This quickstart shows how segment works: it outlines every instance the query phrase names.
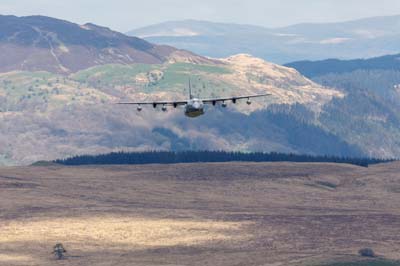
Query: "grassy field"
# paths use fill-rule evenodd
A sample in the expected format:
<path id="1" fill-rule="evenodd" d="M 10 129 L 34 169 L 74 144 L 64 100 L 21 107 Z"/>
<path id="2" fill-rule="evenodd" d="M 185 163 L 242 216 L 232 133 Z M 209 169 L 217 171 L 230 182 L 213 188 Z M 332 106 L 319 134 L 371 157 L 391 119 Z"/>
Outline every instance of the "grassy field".
<path id="1" fill-rule="evenodd" d="M 376 258 L 377 259 L 362 260 L 358 259 L 358 260 L 349 261 L 341 262 L 336 262 L 328 264 L 322 265 L 325 266 L 398 266 L 400 263 L 400 261 L 396 261 L 384 259 Z"/>
<path id="2" fill-rule="evenodd" d="M 267 163 L 226 163 L 218 164 L 149 165 L 143 166 L 63 167 L 59 166 L 13 167 L 0 169 L 0 189 L 2 197 L 0 203 L 0 266 L 95 265 L 191 265 L 350 266 L 389 266 L 400 265 L 400 236 L 398 232 L 400 225 L 400 190 L 399 177 L 400 164 L 396 163 L 378 165 L 367 168 L 345 165 L 323 164 Z M 60 241 L 68 251 L 66 260 L 58 262 L 51 255 L 52 247 Z M 381 258 L 374 260 L 362 260 L 357 256 L 358 249 L 372 247 Z"/>
<path id="3" fill-rule="evenodd" d="M 61 104 L 76 101 L 98 103 L 99 99 L 106 101 L 109 95 L 122 96 L 131 96 L 138 93 L 150 94 L 155 93 L 173 92 L 179 95 L 188 95 L 188 81 L 191 76 L 194 93 L 203 97 L 219 96 L 234 92 L 237 88 L 230 83 L 218 80 L 219 75 L 233 73 L 229 68 L 220 66 L 200 65 L 185 63 L 173 63 L 175 64 L 153 65 L 140 64 L 128 65 L 121 65 L 113 64 L 94 67 L 66 76 L 62 76 L 45 72 L 11 72 L 0 75 L 0 96 L 7 96 L 7 104 L 0 109 L 0 111 L 15 110 L 28 104 Z"/>

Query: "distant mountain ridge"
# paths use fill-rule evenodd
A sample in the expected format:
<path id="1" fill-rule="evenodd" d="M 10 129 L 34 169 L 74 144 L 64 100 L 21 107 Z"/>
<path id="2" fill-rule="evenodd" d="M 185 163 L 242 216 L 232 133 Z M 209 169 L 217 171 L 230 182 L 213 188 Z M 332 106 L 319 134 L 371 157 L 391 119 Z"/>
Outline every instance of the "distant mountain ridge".
<path id="1" fill-rule="evenodd" d="M 349 59 L 356 58 L 364 58 L 399 53 L 400 33 L 400 15 L 398 16 L 376 17 L 337 23 L 307 23 L 278 28 L 267 28 L 258 26 L 208 22 L 191 20 L 167 22 L 129 31 L 128 35 L 143 37 L 147 40 L 154 43 L 171 45 L 183 49 L 187 49 L 201 55 L 216 57 L 224 57 L 239 53 L 247 53 L 280 64 L 303 60 L 319 60 L 329 58 Z"/>
<path id="2" fill-rule="evenodd" d="M 80 25 L 66 21 L 43 16 L 18 17 L 14 16 L 0 16 L 0 72 L 4 72 L 16 70 L 37 71 L 43 70 L 55 73 L 69 73 L 74 72 L 98 65 L 115 63 L 124 64 L 142 63 L 149 64 L 157 64 L 165 62 L 175 56 L 187 57 L 196 60 L 205 60 L 186 51 L 181 51 L 172 47 L 161 45 L 155 45 L 136 37 L 130 37 L 103 27 L 88 23 L 84 25 Z"/>
<path id="3" fill-rule="evenodd" d="M 400 53 L 395 55 L 390 55 L 379 57 L 367 59 L 343 60 L 334 59 L 330 59 L 318 61 L 300 61 L 286 64 L 286 66 L 296 69 L 304 75 L 311 78 L 328 74 L 333 73 L 338 74 L 360 70 L 395 70 L 400 71 Z"/>
<path id="4" fill-rule="evenodd" d="M 223 23 L 218 23 L 206 21 L 187 19 L 188 20 L 176 21 L 169 21 L 153 25 L 146 26 L 138 29 L 127 32 L 128 35 L 134 35 L 142 37 L 140 38 L 153 37 L 166 37 L 173 36 L 177 37 L 192 36 L 203 36 L 207 35 L 212 36 L 225 35 L 229 35 L 232 31 L 232 25 L 236 26 L 235 27 L 235 32 L 247 34 L 253 32 L 257 33 L 257 31 L 273 32 L 272 30 L 259 26 L 237 24 Z"/>

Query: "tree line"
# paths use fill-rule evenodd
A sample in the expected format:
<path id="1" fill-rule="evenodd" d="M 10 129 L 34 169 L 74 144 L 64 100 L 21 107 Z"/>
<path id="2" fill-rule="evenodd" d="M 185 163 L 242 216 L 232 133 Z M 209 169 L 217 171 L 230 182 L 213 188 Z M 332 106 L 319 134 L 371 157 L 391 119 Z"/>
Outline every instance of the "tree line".
<path id="1" fill-rule="evenodd" d="M 328 156 L 316 156 L 312 155 L 288 154 L 273 152 L 269 153 L 259 152 L 238 152 L 216 151 L 148 151 L 144 152 L 115 152 L 107 154 L 93 155 L 83 155 L 70 157 L 70 158 L 55 160 L 54 163 L 73 166 L 82 165 L 124 165 L 147 164 L 165 164 L 186 163 L 209 162 L 309 162 L 340 163 L 351 164 L 366 167 L 369 165 L 392 161 L 392 160 L 369 158 L 356 158 Z"/>

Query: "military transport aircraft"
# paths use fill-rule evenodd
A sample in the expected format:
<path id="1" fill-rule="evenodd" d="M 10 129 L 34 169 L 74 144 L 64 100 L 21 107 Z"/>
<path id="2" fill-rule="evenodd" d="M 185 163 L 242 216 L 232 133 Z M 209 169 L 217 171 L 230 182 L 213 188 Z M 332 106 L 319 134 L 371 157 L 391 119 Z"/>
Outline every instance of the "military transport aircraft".
<path id="1" fill-rule="evenodd" d="M 243 99 L 247 99 L 247 104 L 250 105 L 251 103 L 251 98 L 255 98 L 268 96 L 272 94 L 264 94 L 243 96 L 223 98 L 216 98 L 204 99 L 196 98 L 192 95 L 190 81 L 189 84 L 189 99 L 184 101 L 164 101 L 142 102 L 122 102 L 117 104 L 130 105 L 137 105 L 137 109 L 139 112 L 143 110 L 142 105 L 150 105 L 154 107 L 152 108 L 157 108 L 157 106 L 162 106 L 162 111 L 165 112 L 168 110 L 167 106 L 173 106 L 175 109 L 179 106 L 184 106 L 184 111 L 186 116 L 192 118 L 200 116 L 204 114 L 204 106 L 207 104 L 212 104 L 214 107 L 217 103 L 221 103 L 221 107 L 227 107 L 227 102 L 231 101 L 232 103 L 236 104 L 238 100 Z"/>

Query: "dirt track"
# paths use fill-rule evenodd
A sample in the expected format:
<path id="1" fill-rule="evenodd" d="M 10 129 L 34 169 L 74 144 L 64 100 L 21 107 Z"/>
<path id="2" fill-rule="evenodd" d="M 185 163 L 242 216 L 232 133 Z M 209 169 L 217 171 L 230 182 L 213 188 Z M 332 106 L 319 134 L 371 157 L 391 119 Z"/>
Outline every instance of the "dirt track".
<path id="1" fill-rule="evenodd" d="M 380 255 L 396 260 L 400 258 L 400 163 L 383 164 L 365 168 L 347 165 L 322 164 L 266 163 L 227 163 L 223 164 L 198 164 L 88 167 L 71 168 L 58 166 L 7 168 L 0 169 L 0 266 L 55 265 L 226 265 L 316 265 L 331 261 L 352 258 L 360 248 L 371 247 Z M 53 245 L 61 241 L 69 252 L 66 261 L 56 262 L 50 253 Z"/>

